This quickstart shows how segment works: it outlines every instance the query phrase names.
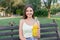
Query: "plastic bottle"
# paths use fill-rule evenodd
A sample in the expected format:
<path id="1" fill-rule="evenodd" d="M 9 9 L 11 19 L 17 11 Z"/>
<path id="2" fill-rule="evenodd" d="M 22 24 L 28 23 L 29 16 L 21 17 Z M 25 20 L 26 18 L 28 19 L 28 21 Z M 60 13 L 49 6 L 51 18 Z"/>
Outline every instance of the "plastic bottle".
<path id="1" fill-rule="evenodd" d="M 37 37 L 38 33 L 37 34 L 38 28 L 38 24 L 37 23 L 33 25 L 32 32 L 33 37 Z"/>

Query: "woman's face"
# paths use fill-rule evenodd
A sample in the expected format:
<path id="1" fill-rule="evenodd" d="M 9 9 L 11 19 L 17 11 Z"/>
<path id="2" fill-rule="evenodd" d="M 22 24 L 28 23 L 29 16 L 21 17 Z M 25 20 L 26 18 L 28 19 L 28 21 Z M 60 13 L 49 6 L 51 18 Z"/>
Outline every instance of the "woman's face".
<path id="1" fill-rule="evenodd" d="M 33 14 L 33 9 L 30 7 L 29 6 L 26 10 L 26 16 L 29 18 L 31 18 Z"/>

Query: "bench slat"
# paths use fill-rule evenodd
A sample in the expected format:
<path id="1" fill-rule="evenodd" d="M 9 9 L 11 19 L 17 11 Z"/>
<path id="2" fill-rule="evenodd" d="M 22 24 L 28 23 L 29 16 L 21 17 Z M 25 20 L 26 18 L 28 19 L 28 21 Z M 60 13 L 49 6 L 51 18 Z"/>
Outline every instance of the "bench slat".
<path id="1" fill-rule="evenodd" d="M 57 40 L 57 38 L 51 38 L 49 39 L 41 39 L 44 40 Z"/>
<path id="2" fill-rule="evenodd" d="M 51 27 L 57 27 L 57 24 L 53 23 L 48 23 L 46 24 L 40 24 L 40 28 Z"/>
<path id="3" fill-rule="evenodd" d="M 9 37 L 7 38 L 2 38 L 4 39 L 1 38 L 0 40 L 19 40 L 19 37 Z"/>
<path id="4" fill-rule="evenodd" d="M 48 32 L 56 32 L 57 29 L 55 28 L 51 28 L 49 29 L 41 29 L 41 33 Z"/>
<path id="5" fill-rule="evenodd" d="M 14 29 L 12 30 L 16 29 L 14 30 L 18 29 L 18 26 L 12 26 L 14 27 L 10 26 L 0 26 L 0 30 L 9 30 Z"/>
<path id="6" fill-rule="evenodd" d="M 0 36 L 9 36 L 14 35 L 18 35 L 18 31 L 16 32 L 0 32 Z"/>
<path id="7" fill-rule="evenodd" d="M 52 37 L 57 37 L 57 34 L 56 33 L 53 33 L 49 34 L 41 34 L 41 38 L 45 38 Z"/>

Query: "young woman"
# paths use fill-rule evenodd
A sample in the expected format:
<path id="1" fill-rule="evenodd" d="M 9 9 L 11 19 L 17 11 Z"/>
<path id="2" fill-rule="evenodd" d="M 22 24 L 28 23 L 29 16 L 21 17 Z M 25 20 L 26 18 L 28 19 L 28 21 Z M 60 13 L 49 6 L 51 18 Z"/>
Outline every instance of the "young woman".
<path id="1" fill-rule="evenodd" d="M 30 4 L 31 5 L 26 5 L 24 9 L 24 17 L 23 15 L 24 18 L 20 20 L 19 27 L 19 38 L 22 40 L 38 40 L 39 37 L 40 39 L 40 25 L 38 19 L 37 22 L 34 18 L 34 11 L 32 5 Z M 39 28 L 37 32 L 39 34 L 35 37 L 33 37 L 32 34 L 32 29 L 34 24 L 38 24 Z"/>

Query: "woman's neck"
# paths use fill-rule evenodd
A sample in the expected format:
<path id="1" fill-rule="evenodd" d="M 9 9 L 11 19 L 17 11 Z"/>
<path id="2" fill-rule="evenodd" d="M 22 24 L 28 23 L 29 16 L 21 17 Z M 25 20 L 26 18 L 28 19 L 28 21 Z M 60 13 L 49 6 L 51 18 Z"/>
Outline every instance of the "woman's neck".
<path id="1" fill-rule="evenodd" d="M 27 20 L 33 20 L 33 18 L 27 18 Z"/>

